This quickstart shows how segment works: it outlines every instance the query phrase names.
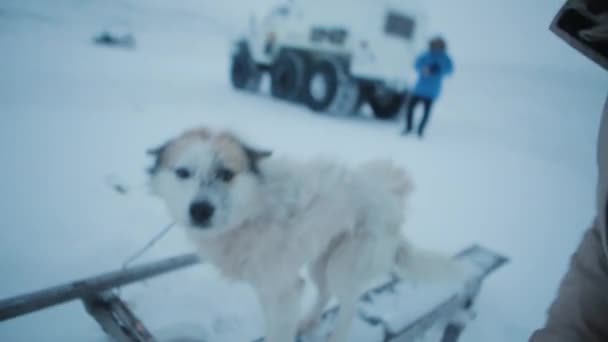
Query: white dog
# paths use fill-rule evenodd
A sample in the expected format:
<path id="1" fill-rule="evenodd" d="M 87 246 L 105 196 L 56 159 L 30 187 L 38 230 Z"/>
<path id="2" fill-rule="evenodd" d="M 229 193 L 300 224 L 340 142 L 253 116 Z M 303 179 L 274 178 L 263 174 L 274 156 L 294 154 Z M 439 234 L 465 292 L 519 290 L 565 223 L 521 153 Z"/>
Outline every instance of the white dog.
<path id="1" fill-rule="evenodd" d="M 451 274 L 456 265 L 447 258 L 415 249 L 400 235 L 404 217 L 404 201 L 412 190 L 412 184 L 403 170 L 386 161 L 375 161 L 350 169 L 331 161 L 318 160 L 302 163 L 267 157 L 271 154 L 251 148 L 229 133 L 215 133 L 206 129 L 196 129 L 187 132 L 155 150 L 156 163 L 151 170 L 153 191 L 163 199 L 175 220 L 185 227 L 203 259 L 217 266 L 226 277 L 251 284 L 257 292 L 265 317 L 267 342 L 294 342 L 298 332 L 304 332 L 319 322 L 323 310 L 332 295 L 336 297 L 341 308 L 331 340 L 335 342 L 347 340 L 351 321 L 356 311 L 357 300 L 375 278 L 393 272 L 402 277 L 419 279 Z M 313 310 L 303 319 L 299 318 L 302 281 L 298 272 L 306 266 L 319 294 Z"/>

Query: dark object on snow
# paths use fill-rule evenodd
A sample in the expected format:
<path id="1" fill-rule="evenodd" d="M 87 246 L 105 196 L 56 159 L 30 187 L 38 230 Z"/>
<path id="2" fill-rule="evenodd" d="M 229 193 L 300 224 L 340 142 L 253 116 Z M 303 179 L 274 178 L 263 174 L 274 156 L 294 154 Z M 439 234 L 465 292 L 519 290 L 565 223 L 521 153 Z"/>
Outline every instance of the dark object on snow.
<path id="1" fill-rule="evenodd" d="M 120 33 L 114 32 L 104 31 L 96 36 L 93 40 L 95 44 L 116 47 L 131 49 L 135 47 L 135 39 L 132 34 L 128 33 Z"/>
<path id="2" fill-rule="evenodd" d="M 113 190 L 117 193 L 121 195 L 125 195 L 129 193 L 129 187 L 116 180 L 113 177 L 109 176 L 111 177 L 107 177 L 106 182 L 107 185 Z"/>
<path id="3" fill-rule="evenodd" d="M 586 0 L 582 6 L 580 1 L 569 1 L 564 5 L 551 24 L 551 30 L 570 45 L 601 66 L 608 70 L 608 25 L 606 17 L 608 14 L 608 3 L 592 0 Z"/>
<path id="4" fill-rule="evenodd" d="M 128 192 L 128 188 L 127 190 L 126 186 L 119 184 L 114 184 L 113 187 L 114 190 L 118 193 L 122 195 L 127 194 Z"/>

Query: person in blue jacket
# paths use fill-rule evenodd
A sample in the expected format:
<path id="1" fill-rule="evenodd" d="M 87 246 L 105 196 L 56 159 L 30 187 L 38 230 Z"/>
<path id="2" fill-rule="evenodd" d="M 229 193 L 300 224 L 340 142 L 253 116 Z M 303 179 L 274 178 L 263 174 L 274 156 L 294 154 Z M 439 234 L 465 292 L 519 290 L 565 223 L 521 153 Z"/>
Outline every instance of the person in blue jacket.
<path id="1" fill-rule="evenodd" d="M 431 40 L 429 46 L 429 50 L 418 57 L 415 64 L 415 67 L 419 75 L 418 81 L 408 101 L 406 116 L 406 125 L 403 131 L 404 135 L 409 133 L 413 130 L 414 113 L 416 106 L 421 103 L 424 108 L 424 115 L 418 127 L 417 132 L 418 136 L 422 137 L 430 115 L 433 104 L 440 94 L 442 81 L 445 76 L 450 75 L 453 71 L 453 63 L 446 51 L 446 43 L 443 38 L 438 37 Z"/>

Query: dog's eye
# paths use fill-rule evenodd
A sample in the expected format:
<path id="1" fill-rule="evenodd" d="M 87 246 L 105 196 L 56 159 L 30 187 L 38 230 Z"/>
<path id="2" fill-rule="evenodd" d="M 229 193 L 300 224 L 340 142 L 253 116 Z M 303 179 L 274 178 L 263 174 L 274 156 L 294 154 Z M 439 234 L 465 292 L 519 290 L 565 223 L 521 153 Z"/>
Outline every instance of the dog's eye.
<path id="1" fill-rule="evenodd" d="M 221 168 L 217 170 L 216 175 L 217 178 L 224 182 L 230 182 L 234 177 L 234 172 L 228 169 L 224 168 Z"/>
<path id="2" fill-rule="evenodd" d="M 187 179 L 191 177 L 191 171 L 185 168 L 177 168 L 175 171 L 176 176 L 180 179 Z"/>

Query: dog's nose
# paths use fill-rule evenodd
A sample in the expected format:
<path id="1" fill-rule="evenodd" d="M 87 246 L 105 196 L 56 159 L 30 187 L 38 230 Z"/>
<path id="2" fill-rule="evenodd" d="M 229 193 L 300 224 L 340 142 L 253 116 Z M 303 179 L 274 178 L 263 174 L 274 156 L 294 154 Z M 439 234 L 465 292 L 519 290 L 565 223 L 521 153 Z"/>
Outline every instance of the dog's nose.
<path id="1" fill-rule="evenodd" d="M 192 220 L 194 224 L 202 225 L 208 223 L 209 219 L 210 219 L 214 212 L 214 208 L 209 202 L 205 201 L 201 201 L 199 202 L 195 202 L 191 204 L 189 212 Z"/>

